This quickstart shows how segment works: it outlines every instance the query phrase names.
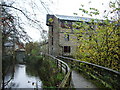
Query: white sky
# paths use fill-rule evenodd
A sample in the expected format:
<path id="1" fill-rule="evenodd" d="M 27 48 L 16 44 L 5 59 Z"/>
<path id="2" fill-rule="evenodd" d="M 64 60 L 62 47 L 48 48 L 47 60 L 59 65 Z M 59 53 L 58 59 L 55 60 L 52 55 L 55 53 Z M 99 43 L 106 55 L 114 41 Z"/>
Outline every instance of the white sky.
<path id="1" fill-rule="evenodd" d="M 102 13 L 105 11 L 103 10 L 108 10 L 109 11 L 110 10 L 109 6 L 109 2 L 111 1 L 115 1 L 113 0 L 58 0 L 58 10 L 56 12 L 59 14 L 69 15 L 73 15 L 73 13 L 78 13 L 79 16 L 82 16 L 82 12 L 79 11 L 79 9 L 81 6 L 81 4 L 85 6 L 83 7 L 88 10 L 88 9 L 92 7 L 93 8 L 95 8 L 99 10 L 101 14 L 99 16 L 96 17 L 98 18 L 102 18 L 103 15 L 101 15 L 105 13 Z M 86 17 L 85 14 L 84 16 Z M 92 3 L 89 3 L 90 2 Z"/>
<path id="2" fill-rule="evenodd" d="M 68 15 L 70 15 L 70 16 L 74 14 L 72 13 L 78 13 L 79 16 L 82 16 L 82 12 L 79 11 L 79 9 L 81 6 L 81 4 L 83 4 L 85 9 L 89 9 L 90 7 L 95 8 L 96 8 L 102 13 L 99 16 L 95 17 L 92 18 L 102 18 L 103 14 L 104 14 L 103 12 L 104 10 L 108 10 L 109 12 L 110 7 L 109 9 L 109 4 L 108 4 L 110 0 L 41 0 L 42 1 L 43 1 L 46 7 L 46 8 L 50 8 L 50 9 L 49 13 L 52 14 Z M 33 12 L 30 6 L 31 5 L 32 5 L 31 1 L 36 2 L 38 6 L 37 8 L 36 6 L 35 13 L 38 15 L 36 15 L 38 20 L 43 24 L 41 25 L 45 28 L 43 29 L 48 31 L 48 27 L 46 25 L 46 15 L 47 13 L 45 9 L 40 2 L 40 0 L 15 0 L 17 3 L 18 1 L 18 5 L 21 5 L 21 9 L 22 7 L 27 8 L 28 11 L 32 13 Z M 27 27 L 27 23 L 25 26 L 24 24 L 24 27 L 26 30 L 28 34 L 28 36 L 29 34 L 31 38 L 32 37 L 34 41 L 39 41 L 41 40 L 41 36 L 39 31 L 34 29 L 35 28 L 29 27 Z M 86 15 L 84 15 L 84 17 L 89 17 Z M 92 3 L 87 3 L 90 2 Z M 111 0 L 113 1 L 115 0 Z"/>

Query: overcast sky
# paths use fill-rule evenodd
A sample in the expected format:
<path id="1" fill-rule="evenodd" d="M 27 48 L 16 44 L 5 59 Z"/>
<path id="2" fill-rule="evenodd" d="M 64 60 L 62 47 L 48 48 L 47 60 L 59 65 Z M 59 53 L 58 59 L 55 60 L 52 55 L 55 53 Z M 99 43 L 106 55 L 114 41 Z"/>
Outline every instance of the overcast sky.
<path id="1" fill-rule="evenodd" d="M 109 5 L 110 0 L 41 0 L 43 3 L 44 1 L 44 6 L 40 3 L 40 0 L 14 0 L 17 2 L 16 6 L 19 5 L 21 5 L 21 9 L 23 6 L 23 8 L 27 8 L 28 11 L 32 13 L 33 11 L 30 6 L 32 5 L 32 2 L 30 1 L 36 2 L 36 3 L 38 7 L 36 7 L 34 11 L 37 15 L 36 15 L 38 20 L 41 22 L 43 28 L 48 31 L 48 27 L 46 25 L 46 15 L 47 13 L 52 14 L 68 15 L 72 16 L 74 12 L 75 13 L 78 13 L 78 16 L 82 16 L 82 12 L 79 11 L 79 9 L 81 6 L 81 4 L 85 6 L 84 7 L 85 9 L 89 9 L 90 7 L 95 8 L 97 8 L 100 12 L 101 14 L 99 16 L 95 17 L 92 18 L 102 18 L 104 10 L 108 10 L 108 11 L 110 10 Z M 35 41 L 39 41 L 41 40 L 41 36 L 39 31 L 34 29 L 30 27 L 25 26 L 25 28 L 29 36 L 30 35 L 33 39 Z M 86 15 L 84 15 L 84 17 L 89 17 Z M 45 6 L 47 9 L 47 10 L 44 8 Z M 115 0 L 111 0 L 113 1 Z M 49 11 L 48 9 L 49 7 Z"/>

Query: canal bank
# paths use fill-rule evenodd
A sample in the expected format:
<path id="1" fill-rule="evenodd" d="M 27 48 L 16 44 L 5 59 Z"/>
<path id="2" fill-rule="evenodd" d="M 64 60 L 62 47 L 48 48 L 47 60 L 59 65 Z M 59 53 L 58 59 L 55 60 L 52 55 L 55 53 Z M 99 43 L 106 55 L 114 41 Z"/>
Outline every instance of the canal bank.
<path id="1" fill-rule="evenodd" d="M 30 56 L 25 59 L 25 64 L 18 64 L 20 63 L 15 64 L 13 68 L 15 70 L 11 70 L 5 77 L 5 82 L 9 81 L 10 80 L 10 81 L 6 86 L 5 84 L 5 88 L 11 88 L 15 89 L 14 88 L 18 89 L 25 88 L 30 88 L 32 89 L 37 88 L 41 89 L 42 88 L 57 88 L 59 86 L 63 79 L 65 75 L 63 74 L 65 73 L 60 72 L 60 70 L 57 66 L 55 62 L 49 58 L 47 58 L 43 56 Z M 11 78 L 11 80 L 9 79 Z"/>
<path id="2" fill-rule="evenodd" d="M 29 74 L 33 72 L 27 70 L 31 70 L 29 66 L 29 68 L 24 64 L 17 64 L 16 66 L 15 64 L 15 69 L 13 78 L 11 80 L 8 84 L 8 85 L 5 86 L 5 88 L 42 88 L 42 82 L 39 77 L 40 76 L 35 75 L 37 76 L 31 75 Z M 11 78 L 11 74 L 13 73 L 10 73 L 6 76 L 5 81 L 7 81 Z"/>

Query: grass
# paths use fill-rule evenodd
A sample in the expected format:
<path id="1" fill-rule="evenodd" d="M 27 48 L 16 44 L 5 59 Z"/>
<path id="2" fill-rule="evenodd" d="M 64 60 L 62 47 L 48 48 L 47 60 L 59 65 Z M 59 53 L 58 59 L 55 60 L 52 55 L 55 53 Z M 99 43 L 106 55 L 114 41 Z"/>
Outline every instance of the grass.
<path id="1" fill-rule="evenodd" d="M 63 79 L 65 75 L 63 74 L 65 73 L 61 73 L 59 69 L 53 59 L 52 61 L 50 58 L 41 56 L 31 56 L 30 56 L 28 61 L 27 59 L 27 64 L 31 66 L 32 68 L 33 66 L 33 70 L 34 70 L 32 74 L 36 73 L 40 78 L 41 79 L 43 84 L 43 88 L 57 88 Z"/>

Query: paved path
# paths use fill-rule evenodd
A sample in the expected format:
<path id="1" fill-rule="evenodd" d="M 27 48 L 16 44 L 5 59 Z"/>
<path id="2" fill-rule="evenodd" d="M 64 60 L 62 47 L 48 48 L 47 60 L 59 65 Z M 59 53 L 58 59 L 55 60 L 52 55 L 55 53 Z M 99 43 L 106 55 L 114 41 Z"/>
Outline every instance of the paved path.
<path id="1" fill-rule="evenodd" d="M 97 87 L 90 82 L 78 73 L 77 72 L 73 70 L 72 73 L 72 80 L 74 88 L 92 88 L 97 89 Z"/>

